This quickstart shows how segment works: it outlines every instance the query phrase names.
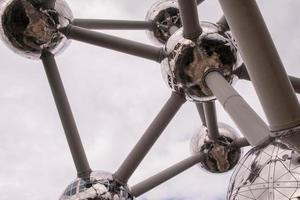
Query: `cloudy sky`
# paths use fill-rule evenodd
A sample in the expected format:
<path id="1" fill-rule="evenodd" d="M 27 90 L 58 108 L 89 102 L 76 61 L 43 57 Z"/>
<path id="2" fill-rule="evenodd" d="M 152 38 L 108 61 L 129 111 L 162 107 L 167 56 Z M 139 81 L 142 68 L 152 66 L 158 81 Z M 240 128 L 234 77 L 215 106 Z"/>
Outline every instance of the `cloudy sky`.
<path id="1" fill-rule="evenodd" d="M 161 78 L 160 66 L 156 63 L 105 49 L 87 45 L 74 41 L 70 47 L 61 55 L 56 58 L 74 114 L 77 122 L 90 164 L 94 170 L 115 171 L 170 95 L 170 91 Z M 0 70 L 0 200 L 18 199 L 27 200 L 51 200 L 58 199 L 64 189 L 76 176 L 75 170 L 42 65 L 40 61 L 27 60 L 15 54 L 0 43 L 0 53 L 1 57 Z M 130 180 L 130 186 L 189 156 L 189 145 L 190 139 L 198 130 L 200 123 L 195 107 L 192 103 L 187 103 L 182 108 Z M 299 20 L 300 1 L 294 0 L 259 0 L 259 4 L 289 75 L 300 76 L 300 70 L 298 66 L 300 53 L 299 39 L 300 35 Z M 230 175 L 215 175 L 207 173 L 196 167 L 194 167 L 184 173 L 147 193 L 139 199 L 160 200 L 224 200 Z M 85 18 L 136 19 L 143 20 L 149 7 L 153 4 L 156 0 L 69 0 L 70 5 L 76 17 Z M 222 13 L 217 0 L 208 0 L 199 7 L 200 20 L 215 22 L 221 17 Z M 264 118 L 263 113 L 251 84 L 240 80 L 235 87 L 255 110 Z M 150 43 L 144 31 L 112 31 L 113 35 Z M 228 116 L 218 104 L 218 119 L 236 128 Z"/>

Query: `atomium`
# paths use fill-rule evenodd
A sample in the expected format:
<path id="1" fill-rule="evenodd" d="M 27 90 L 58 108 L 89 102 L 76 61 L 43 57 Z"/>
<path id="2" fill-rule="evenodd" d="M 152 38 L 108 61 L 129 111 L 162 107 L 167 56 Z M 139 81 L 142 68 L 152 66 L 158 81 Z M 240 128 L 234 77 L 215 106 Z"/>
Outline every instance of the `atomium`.
<path id="1" fill-rule="evenodd" d="M 160 0 L 153 5 L 148 12 L 146 16 L 146 21 L 151 21 L 153 24 L 153 30 L 147 31 L 147 34 L 151 41 L 158 45 L 165 44 L 168 40 L 178 29 L 182 27 L 182 22 L 181 22 L 179 10 L 177 1 L 173 0 Z"/>
<path id="2" fill-rule="evenodd" d="M 300 154 L 296 152 L 280 141 L 275 140 L 269 144 L 267 143 L 256 147 L 250 150 L 239 163 L 234 172 L 231 178 L 228 191 L 228 200 L 246 200 L 250 199 L 261 200 L 265 200 L 269 199 L 276 200 L 296 200 L 300 199 Z"/>
<path id="3" fill-rule="evenodd" d="M 222 173 L 227 172 L 234 168 L 240 159 L 242 154 L 242 150 L 237 147 L 229 145 L 238 138 L 238 133 L 234 129 L 227 125 L 223 123 L 218 123 L 219 131 L 219 138 L 215 141 L 211 140 L 208 135 L 208 131 L 206 127 L 202 126 L 199 132 L 195 134 L 191 141 L 191 150 L 192 154 L 204 153 L 206 155 L 203 161 L 198 164 L 202 169 L 211 173 Z"/>
<path id="4" fill-rule="evenodd" d="M 91 173 L 90 178 L 78 178 L 69 185 L 64 192 L 60 198 L 60 200 L 133 200 L 133 198 L 129 192 L 129 189 L 125 186 L 117 182 L 110 173 L 102 171 L 95 171 Z"/>
<path id="5" fill-rule="evenodd" d="M 39 59 L 43 50 L 47 50 L 55 54 L 62 52 L 68 45 L 70 41 L 62 34 L 57 29 L 67 26 L 73 18 L 72 12 L 67 4 L 64 0 L 56 0 L 55 4 L 52 5 L 35 0 L 2 0 L 0 9 L 1 22 L 0 31 L 2 39 L 7 46 L 15 52 L 28 58 Z"/>
<path id="6" fill-rule="evenodd" d="M 219 71 L 226 78 L 229 83 L 233 83 L 234 77 L 233 72 L 238 66 L 238 60 L 237 49 L 229 33 L 223 31 L 218 25 L 206 22 L 202 22 L 201 25 L 203 32 L 195 41 L 190 40 L 183 37 L 182 29 L 179 30 L 171 36 L 166 45 L 166 50 L 168 55 L 162 62 L 162 70 L 163 78 L 170 88 L 179 93 L 183 93 L 188 100 L 198 102 L 214 100 L 215 98 L 205 83 L 205 75 L 212 71 Z"/>

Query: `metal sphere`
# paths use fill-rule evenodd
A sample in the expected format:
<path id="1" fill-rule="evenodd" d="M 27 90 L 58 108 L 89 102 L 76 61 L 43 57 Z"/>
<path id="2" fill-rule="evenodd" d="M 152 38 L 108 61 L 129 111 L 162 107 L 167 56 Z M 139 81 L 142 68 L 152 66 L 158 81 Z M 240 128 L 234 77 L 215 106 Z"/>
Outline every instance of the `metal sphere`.
<path id="1" fill-rule="evenodd" d="M 182 27 L 182 24 L 179 11 L 178 4 L 176 0 L 160 0 L 153 5 L 148 12 L 146 16 L 146 20 L 149 21 L 153 22 L 153 30 L 147 31 L 147 34 L 151 41 L 155 42 L 154 43 L 159 45 L 164 44 L 167 42 L 171 35 L 173 35 L 178 29 Z"/>
<path id="2" fill-rule="evenodd" d="M 300 177 L 300 154 L 295 151 L 290 149 L 284 144 L 279 141 L 274 141 L 269 144 L 265 144 L 251 149 L 239 163 L 232 176 L 230 181 L 227 198 L 229 200 L 248 200 L 252 199 L 259 200 L 296 200 L 300 199 L 300 189 L 299 185 Z"/>
<path id="3" fill-rule="evenodd" d="M 73 18 L 72 12 L 71 11 L 65 0 L 56 0 L 53 5 L 49 4 L 50 0 L 43 1 L 37 0 L 1 0 L 0 10 L 1 22 L 0 31 L 2 39 L 6 45 L 16 53 L 28 58 L 35 59 L 40 58 L 42 51 L 47 50 L 56 55 L 69 45 L 69 40 L 62 34 L 57 29 L 67 26 Z"/>
<path id="4" fill-rule="evenodd" d="M 89 179 L 78 178 L 69 185 L 66 189 L 63 194 L 60 198 L 60 200 L 132 200 L 134 199 L 130 193 L 128 188 L 114 180 L 112 174 L 107 172 L 100 171 L 92 172 Z"/>
<path id="5" fill-rule="evenodd" d="M 208 87 L 206 86 L 204 78 L 207 73 L 211 71 L 218 71 L 224 75 L 228 82 L 232 84 L 235 77 L 232 72 L 238 65 L 238 58 L 236 45 L 228 32 L 224 32 L 222 28 L 214 24 L 206 22 L 202 22 L 201 25 L 203 29 L 203 33 L 194 41 L 184 38 L 183 35 L 182 28 L 172 35 L 166 45 L 166 50 L 168 55 L 162 62 L 162 72 L 164 79 L 171 88 L 175 91 L 184 94 L 187 100 L 198 102 L 209 101 L 215 99 Z"/>
<path id="6" fill-rule="evenodd" d="M 195 134 L 191 141 L 191 150 L 192 154 L 197 154 L 200 152 L 206 155 L 204 160 L 197 165 L 203 169 L 211 173 L 224 173 L 229 171 L 235 167 L 241 157 L 242 153 L 242 149 L 229 145 L 238 138 L 238 133 L 234 129 L 227 125 L 222 123 L 218 123 L 220 137 L 215 141 L 210 140 L 208 136 L 208 132 L 206 127 L 202 126 L 199 132 Z"/>

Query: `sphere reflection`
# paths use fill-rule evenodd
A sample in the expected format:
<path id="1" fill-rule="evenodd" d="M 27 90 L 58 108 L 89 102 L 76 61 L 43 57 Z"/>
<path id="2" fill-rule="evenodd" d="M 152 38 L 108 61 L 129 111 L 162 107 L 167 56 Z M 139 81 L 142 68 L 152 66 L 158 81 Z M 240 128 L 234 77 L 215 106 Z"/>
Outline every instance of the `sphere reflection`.
<path id="1" fill-rule="evenodd" d="M 251 200 L 249 199 L 262 200 L 270 199 L 275 200 L 296 200 L 300 199 L 300 190 L 299 186 L 300 176 L 300 154 L 290 149 L 284 144 L 279 141 L 274 141 L 269 144 L 265 144 L 251 149 L 239 163 L 233 174 L 229 185 L 228 196 L 228 200 Z"/>
<path id="2" fill-rule="evenodd" d="M 153 23 L 153 30 L 149 31 L 147 31 L 147 34 L 151 41 L 152 41 L 157 44 L 165 44 L 172 34 L 174 34 L 182 25 L 177 1 L 175 0 L 160 0 L 153 5 L 148 12 L 146 16 L 146 21 L 152 21 Z"/>
<path id="3" fill-rule="evenodd" d="M 129 189 L 125 186 L 121 184 L 114 180 L 112 174 L 106 172 L 100 171 L 92 172 L 92 173 L 89 179 L 84 179 L 78 178 L 68 186 L 63 194 L 60 198 L 60 200 L 133 200 L 133 198 L 129 192 Z"/>
<path id="4" fill-rule="evenodd" d="M 237 49 L 229 33 L 224 31 L 217 25 L 206 22 L 202 22 L 201 25 L 203 29 L 203 33 L 194 41 L 183 38 L 182 28 L 172 35 L 166 44 L 166 48 L 168 56 L 162 61 L 162 71 L 164 79 L 173 90 L 184 94 L 188 100 L 197 102 L 208 101 L 215 99 L 211 92 L 205 83 L 204 78 L 207 73 L 211 71 L 219 71 L 227 79 L 229 83 L 233 83 L 234 76 L 232 72 L 236 68 L 238 63 L 237 54 Z"/>
<path id="5" fill-rule="evenodd" d="M 208 131 L 206 127 L 202 126 L 199 132 L 195 134 L 191 141 L 191 150 L 192 154 L 197 154 L 200 152 L 206 154 L 205 159 L 201 162 L 199 164 L 200 167 L 205 170 L 212 173 L 222 173 L 227 172 L 234 168 L 238 162 L 242 154 L 241 149 L 230 145 L 232 142 L 238 138 L 238 133 L 234 129 L 227 125 L 222 123 L 218 123 L 220 137 L 215 141 L 210 140 L 208 136 Z"/>
<path id="6" fill-rule="evenodd" d="M 47 1 L 43 1 L 46 3 L 41 3 L 41 1 L 31 0 L 2 0 L 0 10 L 1 22 L 0 31 L 2 39 L 6 45 L 16 53 L 26 57 L 35 59 L 40 58 L 42 50 L 46 49 L 54 54 L 61 52 L 69 43 L 66 37 L 58 31 L 59 28 L 67 26 L 73 18 L 72 12 L 67 4 L 64 0 L 56 0 L 55 3 L 51 4 Z"/>

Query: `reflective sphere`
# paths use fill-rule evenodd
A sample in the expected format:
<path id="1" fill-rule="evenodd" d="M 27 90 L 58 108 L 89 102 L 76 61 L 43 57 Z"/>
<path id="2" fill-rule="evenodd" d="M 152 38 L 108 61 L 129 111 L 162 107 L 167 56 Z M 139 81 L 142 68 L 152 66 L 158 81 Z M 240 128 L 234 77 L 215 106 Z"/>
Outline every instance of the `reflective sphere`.
<path id="1" fill-rule="evenodd" d="M 221 28 L 217 25 L 206 22 L 202 22 L 201 25 L 203 29 L 203 32 L 196 41 L 194 41 L 183 38 L 182 32 L 182 28 L 172 35 L 166 45 L 166 50 L 168 55 L 162 62 L 162 70 L 163 76 L 168 85 L 175 91 L 184 94 L 188 100 L 198 102 L 207 101 L 215 99 L 211 92 L 207 87 L 204 80 L 206 74 L 211 71 L 218 71 L 223 74 L 229 83 L 233 83 L 234 76 L 232 72 L 236 69 L 238 60 L 237 57 L 237 48 L 228 32 L 223 32 Z"/>
<path id="2" fill-rule="evenodd" d="M 73 18 L 72 12 L 67 4 L 64 0 L 57 0 L 52 6 L 49 0 L 44 1 L 36 0 L 2 0 L 0 6 L 1 22 L 0 31 L 2 39 L 7 46 L 15 52 L 28 58 L 36 59 L 40 58 L 42 50 L 46 49 L 54 54 L 61 52 L 69 43 L 66 37 L 58 31 L 59 28 L 67 26 Z"/>
<path id="3" fill-rule="evenodd" d="M 63 194 L 60 198 L 60 200 L 133 200 L 133 198 L 129 192 L 129 189 L 125 186 L 121 184 L 114 180 L 112 175 L 113 174 L 101 171 L 96 171 L 91 174 L 90 178 L 86 180 L 84 179 L 78 178 L 68 186 Z"/>
<path id="4" fill-rule="evenodd" d="M 235 167 L 239 160 L 242 154 L 242 149 L 232 146 L 230 146 L 231 142 L 232 142 L 238 138 L 238 133 L 234 129 L 227 125 L 222 123 L 218 123 L 220 137 L 215 141 L 210 140 L 208 136 L 208 132 L 206 127 L 202 126 L 200 131 L 196 134 L 194 136 L 191 141 L 191 150 L 192 154 L 197 154 L 200 152 L 206 154 L 205 159 L 201 162 L 199 164 L 200 167 L 205 170 L 212 173 L 222 173 L 227 172 Z"/>
<path id="5" fill-rule="evenodd" d="M 274 141 L 270 144 L 265 144 L 251 149 L 239 163 L 233 174 L 229 185 L 228 196 L 228 200 L 281 200 L 300 200 L 300 156 L 297 152 L 290 149 L 284 144 L 278 141 Z"/>
<path id="6" fill-rule="evenodd" d="M 167 42 L 171 35 L 175 33 L 182 25 L 177 1 L 175 0 L 160 0 L 153 5 L 148 12 L 146 16 L 146 20 L 148 21 L 152 21 L 154 26 L 153 25 L 153 30 L 149 31 L 147 31 L 147 34 L 152 41 L 156 44 L 164 44 Z"/>

